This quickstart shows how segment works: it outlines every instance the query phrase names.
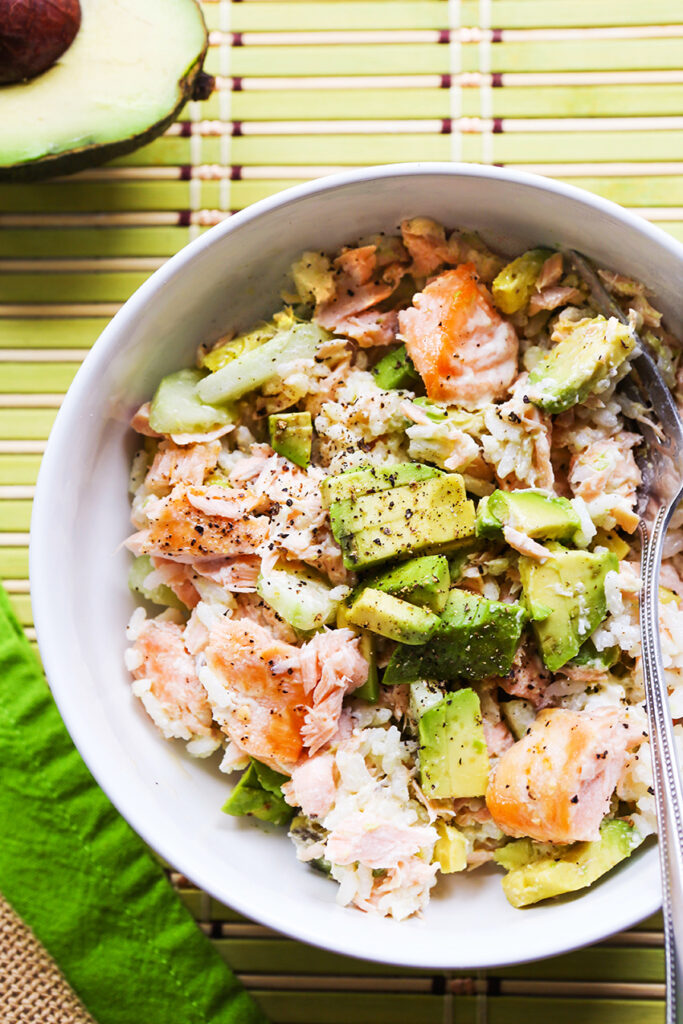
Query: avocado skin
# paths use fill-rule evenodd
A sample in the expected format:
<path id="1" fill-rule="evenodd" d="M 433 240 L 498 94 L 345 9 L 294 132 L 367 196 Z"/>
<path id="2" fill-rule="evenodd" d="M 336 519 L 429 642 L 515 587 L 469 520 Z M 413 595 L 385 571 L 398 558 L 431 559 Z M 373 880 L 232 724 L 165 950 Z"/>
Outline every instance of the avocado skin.
<path id="1" fill-rule="evenodd" d="M 458 679 L 479 680 L 492 675 L 506 675 L 510 670 L 528 615 L 521 605 L 492 601 L 459 589 L 452 589 L 441 617 L 441 625 L 429 642 L 421 647 L 397 647 L 385 671 L 384 684 L 410 683 L 420 679 Z"/>
<path id="2" fill-rule="evenodd" d="M 556 671 L 577 655 L 582 645 L 600 624 L 607 614 L 604 582 L 607 572 L 619 569 L 616 554 L 606 550 L 598 552 L 571 550 L 554 543 L 547 545 L 553 556 L 542 564 L 523 556 L 519 558 L 519 569 L 522 581 L 525 602 L 545 667 L 552 671 Z"/>
<path id="3" fill-rule="evenodd" d="M 423 713 L 419 721 L 419 757 L 421 784 L 426 796 L 440 798 L 460 798 L 482 796 L 486 790 L 490 765 L 484 736 L 479 697 L 470 687 L 447 694 L 440 703 Z"/>
<path id="4" fill-rule="evenodd" d="M 141 132 L 114 142 L 90 145 L 33 160 L 0 167 L 0 182 L 31 182 L 55 176 L 70 175 L 89 167 L 96 166 L 132 152 L 157 138 L 175 121 L 188 99 L 207 99 L 213 90 L 215 79 L 202 71 L 208 47 L 208 34 L 205 26 L 205 44 L 197 57 L 178 81 L 180 100 L 167 116 Z M 196 4 L 203 20 L 200 4 Z"/>
<path id="5" fill-rule="evenodd" d="M 412 559 L 384 573 L 377 574 L 365 579 L 352 596 L 353 601 L 366 586 L 385 592 L 416 605 L 425 605 L 438 614 L 442 612 L 447 600 L 450 583 L 449 565 L 445 555 L 430 555 Z"/>
<path id="6" fill-rule="evenodd" d="M 602 822 L 599 840 L 555 847 L 549 852 L 549 843 L 540 846 L 529 839 L 521 839 L 506 845 L 494 853 L 494 860 L 509 870 L 501 883 L 507 899 L 514 907 L 521 908 L 551 897 L 575 891 L 587 887 L 632 853 L 643 842 L 640 834 L 625 821 L 614 819 Z"/>

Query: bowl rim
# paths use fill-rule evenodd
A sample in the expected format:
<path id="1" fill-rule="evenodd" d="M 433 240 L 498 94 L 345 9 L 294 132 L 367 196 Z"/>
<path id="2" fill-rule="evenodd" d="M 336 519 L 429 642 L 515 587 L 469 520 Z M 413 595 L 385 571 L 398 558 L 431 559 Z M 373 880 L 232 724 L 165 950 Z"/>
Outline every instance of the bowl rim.
<path id="1" fill-rule="evenodd" d="M 429 175 L 504 181 L 572 200 L 618 220 L 655 242 L 683 264 L 683 245 L 661 229 L 615 203 L 576 187 L 524 171 L 473 164 L 440 162 L 415 162 L 372 166 L 340 172 L 286 189 L 255 203 L 218 224 L 184 246 L 134 292 L 101 333 L 76 374 L 57 415 L 40 466 L 33 505 L 29 547 L 29 574 L 34 620 L 42 659 L 56 704 L 73 741 L 95 780 L 134 831 L 152 848 L 203 889 L 215 894 L 215 886 L 195 864 L 187 863 L 148 824 L 141 809 L 131 804 L 126 783 L 119 785 L 117 774 L 107 771 L 107 762 L 100 760 L 96 741 L 68 698 L 68 666 L 61 653 L 59 631 L 51 623 L 54 606 L 49 587 L 49 526 L 51 518 L 50 492 L 58 480 L 57 465 L 68 442 L 71 421 L 91 380 L 108 358 L 109 350 L 155 295 L 191 261 L 221 237 L 290 203 L 364 181 Z M 545 936 L 543 946 L 522 960 L 512 949 L 508 957 L 453 964 L 453 956 L 420 958 L 419 944 L 403 943 L 406 953 L 363 950 L 363 959 L 418 969 L 492 968 L 543 959 L 581 948 L 629 927 L 662 906 L 658 893 L 616 906 L 607 926 L 593 916 L 580 939 L 567 941 L 562 935 Z M 359 956 L 353 945 L 335 933 L 325 938 L 307 933 L 304 915 L 300 921 L 283 917 L 274 906 L 264 903 L 256 910 L 239 891 L 222 892 L 217 896 L 245 915 L 295 939 L 347 956 Z"/>

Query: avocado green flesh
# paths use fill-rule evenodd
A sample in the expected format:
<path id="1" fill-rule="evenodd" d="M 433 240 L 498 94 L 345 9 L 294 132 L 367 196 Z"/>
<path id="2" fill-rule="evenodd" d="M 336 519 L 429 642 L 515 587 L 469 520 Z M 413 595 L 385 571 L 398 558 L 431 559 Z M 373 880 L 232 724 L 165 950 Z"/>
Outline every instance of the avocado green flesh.
<path id="1" fill-rule="evenodd" d="M 567 549 L 556 543 L 548 547 L 554 554 L 542 564 L 524 556 L 519 559 L 519 569 L 527 608 L 532 619 L 533 628 L 544 664 L 550 671 L 556 671 L 577 655 L 583 643 L 600 624 L 606 616 L 605 578 L 608 572 L 618 570 L 617 556 L 608 551 L 592 552 Z"/>
<path id="2" fill-rule="evenodd" d="M 97 0 L 81 0 L 82 22 L 74 41 L 54 66 L 32 80 L 0 87 L 0 179 L 39 177 L 49 174 L 67 173 L 131 150 L 165 129 L 188 97 L 201 66 L 207 45 L 206 29 L 199 6 L 192 0 L 117 0 L 116 4 Z"/>
<path id="3" fill-rule="evenodd" d="M 571 541 L 581 526 L 580 518 L 568 500 L 564 498 L 551 497 L 538 490 L 529 489 L 508 492 L 497 490 L 480 502 L 477 511 L 477 536 L 500 536 L 504 525 L 516 529 L 533 539 L 546 540 Z"/>
<path id="4" fill-rule="evenodd" d="M 310 462 L 313 431 L 312 426 L 312 418 L 310 412 L 278 414 L 269 416 L 269 430 L 272 446 L 274 451 L 300 467 L 305 468 Z"/>
<path id="5" fill-rule="evenodd" d="M 359 497 L 356 501 L 334 502 L 330 510 L 330 519 L 334 536 L 342 548 L 345 567 L 360 568 L 375 565 L 393 558 L 418 553 L 434 553 L 441 545 L 448 545 L 474 534 L 474 504 L 466 498 L 463 480 L 456 474 L 442 474 L 435 478 Z"/>
<path id="6" fill-rule="evenodd" d="M 583 667 L 599 671 L 607 672 L 619 659 L 620 651 L 617 646 L 598 651 L 593 642 L 590 638 L 583 643 L 575 657 L 568 663 L 570 666 Z"/>
<path id="7" fill-rule="evenodd" d="M 354 501 L 364 495 L 386 490 L 437 477 L 442 473 L 436 468 L 418 463 L 404 463 L 385 467 L 364 467 L 329 476 L 322 481 L 320 488 L 323 505 L 328 508 L 334 503 L 346 501 Z"/>
<path id="8" fill-rule="evenodd" d="M 420 644 L 428 640 L 438 627 L 441 620 L 432 612 L 416 606 L 384 592 L 370 588 L 365 588 L 352 606 L 348 614 L 348 620 L 351 624 L 404 644 Z"/>
<path id="9" fill-rule="evenodd" d="M 421 647 L 397 647 L 385 670 L 384 684 L 412 683 L 420 679 L 458 679 L 478 680 L 491 675 L 505 675 L 510 670 L 527 616 L 522 605 L 491 601 L 466 591 L 454 589 L 450 592 L 438 629 L 428 643 Z"/>
<path id="10" fill-rule="evenodd" d="M 635 346 L 635 339 L 628 326 L 617 322 L 611 324 L 603 317 L 579 321 L 571 333 L 555 345 L 529 374 L 529 398 L 537 407 L 554 414 L 561 413 L 575 404 L 583 402 L 591 392 L 631 355 Z"/>
<path id="11" fill-rule="evenodd" d="M 359 698 L 371 703 L 376 703 L 379 697 L 379 679 L 377 663 L 371 634 L 367 632 L 363 632 L 360 637 L 359 651 L 368 663 L 368 676 L 365 682 L 357 689 L 353 693 L 354 698 Z"/>
<path id="12" fill-rule="evenodd" d="M 425 605 L 438 614 L 442 612 L 447 600 L 450 583 L 449 561 L 442 555 L 430 555 L 412 559 L 386 572 L 364 579 L 362 586 L 368 586 L 392 595 L 416 605 Z"/>
<path id="13" fill-rule="evenodd" d="M 377 386 L 385 390 L 398 389 L 410 389 L 413 384 L 421 380 L 408 355 L 405 344 L 397 349 L 383 357 L 374 367 L 373 372 Z"/>
<path id="14" fill-rule="evenodd" d="M 488 780 L 489 760 L 483 729 L 479 698 L 472 689 L 466 688 L 447 695 L 440 703 L 426 711 L 419 720 L 419 756 L 421 784 L 426 796 L 434 798 L 460 798 L 481 796 L 485 793 Z"/>
<path id="15" fill-rule="evenodd" d="M 495 303 L 502 312 L 509 315 L 513 314 L 524 308 L 531 297 L 544 262 L 553 254 L 551 250 L 533 249 L 526 252 L 505 266 L 493 281 L 492 288 L 492 294 Z"/>
<path id="16" fill-rule="evenodd" d="M 494 860 L 509 870 L 501 883 L 510 904 L 518 908 L 530 905 L 551 897 L 575 891 L 589 886 L 633 852 L 643 840 L 638 832 L 624 821 L 615 819 L 603 822 L 600 828 L 600 839 L 592 842 L 581 842 L 566 846 L 558 846 L 549 854 L 547 845 L 540 848 L 528 838 L 507 844 L 494 854 Z"/>
<path id="17" fill-rule="evenodd" d="M 288 778 L 252 758 L 249 766 L 243 774 L 222 809 L 224 813 L 234 816 L 250 815 L 264 821 L 279 825 L 285 825 L 291 820 L 295 809 L 287 804 L 281 792 L 282 785 Z"/>

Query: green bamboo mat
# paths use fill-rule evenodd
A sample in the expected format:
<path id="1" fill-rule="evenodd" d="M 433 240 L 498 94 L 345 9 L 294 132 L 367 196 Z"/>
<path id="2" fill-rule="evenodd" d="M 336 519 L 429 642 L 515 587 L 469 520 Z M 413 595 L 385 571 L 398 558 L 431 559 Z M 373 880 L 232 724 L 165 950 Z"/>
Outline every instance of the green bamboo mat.
<path id="1" fill-rule="evenodd" d="M 0 185 L 0 569 L 21 621 L 34 638 L 27 573 L 27 547 L 32 495 L 40 458 L 60 401 L 85 353 L 121 303 L 171 254 L 206 228 L 284 187 L 345 167 L 410 159 L 472 161 L 520 167 L 583 187 L 626 205 L 683 240 L 683 33 L 680 0 L 413 0 L 205 0 L 203 6 L 212 39 L 206 68 L 217 76 L 217 90 L 207 102 L 190 104 L 164 136 L 135 154 L 72 178 L 31 185 Z M 506 1023 L 549 1018 L 556 1024 L 659 1024 L 663 1019 L 663 947 L 658 918 L 587 950 L 540 963 L 476 974 L 412 972 L 359 962 L 304 947 L 241 918 L 172 874 L 185 902 L 275 1022 L 298 1024 Z"/>

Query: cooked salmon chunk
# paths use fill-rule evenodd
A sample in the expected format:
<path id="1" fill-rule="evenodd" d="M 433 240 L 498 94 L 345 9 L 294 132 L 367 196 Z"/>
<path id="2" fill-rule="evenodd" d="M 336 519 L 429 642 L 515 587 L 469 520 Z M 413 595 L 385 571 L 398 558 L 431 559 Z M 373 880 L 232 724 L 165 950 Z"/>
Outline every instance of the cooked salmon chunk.
<path id="1" fill-rule="evenodd" d="M 136 555 L 151 554 L 176 561 L 190 563 L 205 559 L 253 554 L 256 548 L 266 540 L 269 528 L 269 518 L 240 513 L 235 506 L 232 519 L 224 515 L 226 498 L 222 498 L 223 507 L 210 515 L 195 506 L 199 503 L 192 489 L 179 484 L 149 512 L 150 526 L 126 539 L 126 546 Z"/>
<path id="2" fill-rule="evenodd" d="M 632 740 L 632 732 L 620 711 L 614 708 L 578 712 L 555 708 L 541 711 L 526 736 L 507 750 L 499 760 L 490 779 L 485 800 L 494 821 L 506 834 L 517 837 L 528 836 L 539 841 L 564 844 L 599 839 L 599 825 L 609 808 L 610 800 L 625 764 L 627 750 Z"/>
<path id="3" fill-rule="evenodd" d="M 201 677 L 207 687 L 215 718 L 236 745 L 257 759 L 289 774 L 305 750 L 312 755 L 332 738 L 337 729 L 344 696 L 362 684 L 367 677 L 368 664 L 358 651 L 358 640 L 349 629 L 341 629 L 319 634 L 302 647 L 297 647 L 276 638 L 269 630 L 249 619 L 219 619 L 212 627 L 206 653 L 208 673 Z"/>
<path id="4" fill-rule="evenodd" d="M 399 326 L 409 354 L 424 382 L 429 399 L 475 406 L 504 397 L 517 374 L 518 340 L 513 326 L 498 314 L 485 287 L 480 284 L 473 264 L 463 264 L 439 275 L 414 297 L 412 307 L 399 313 Z"/>

